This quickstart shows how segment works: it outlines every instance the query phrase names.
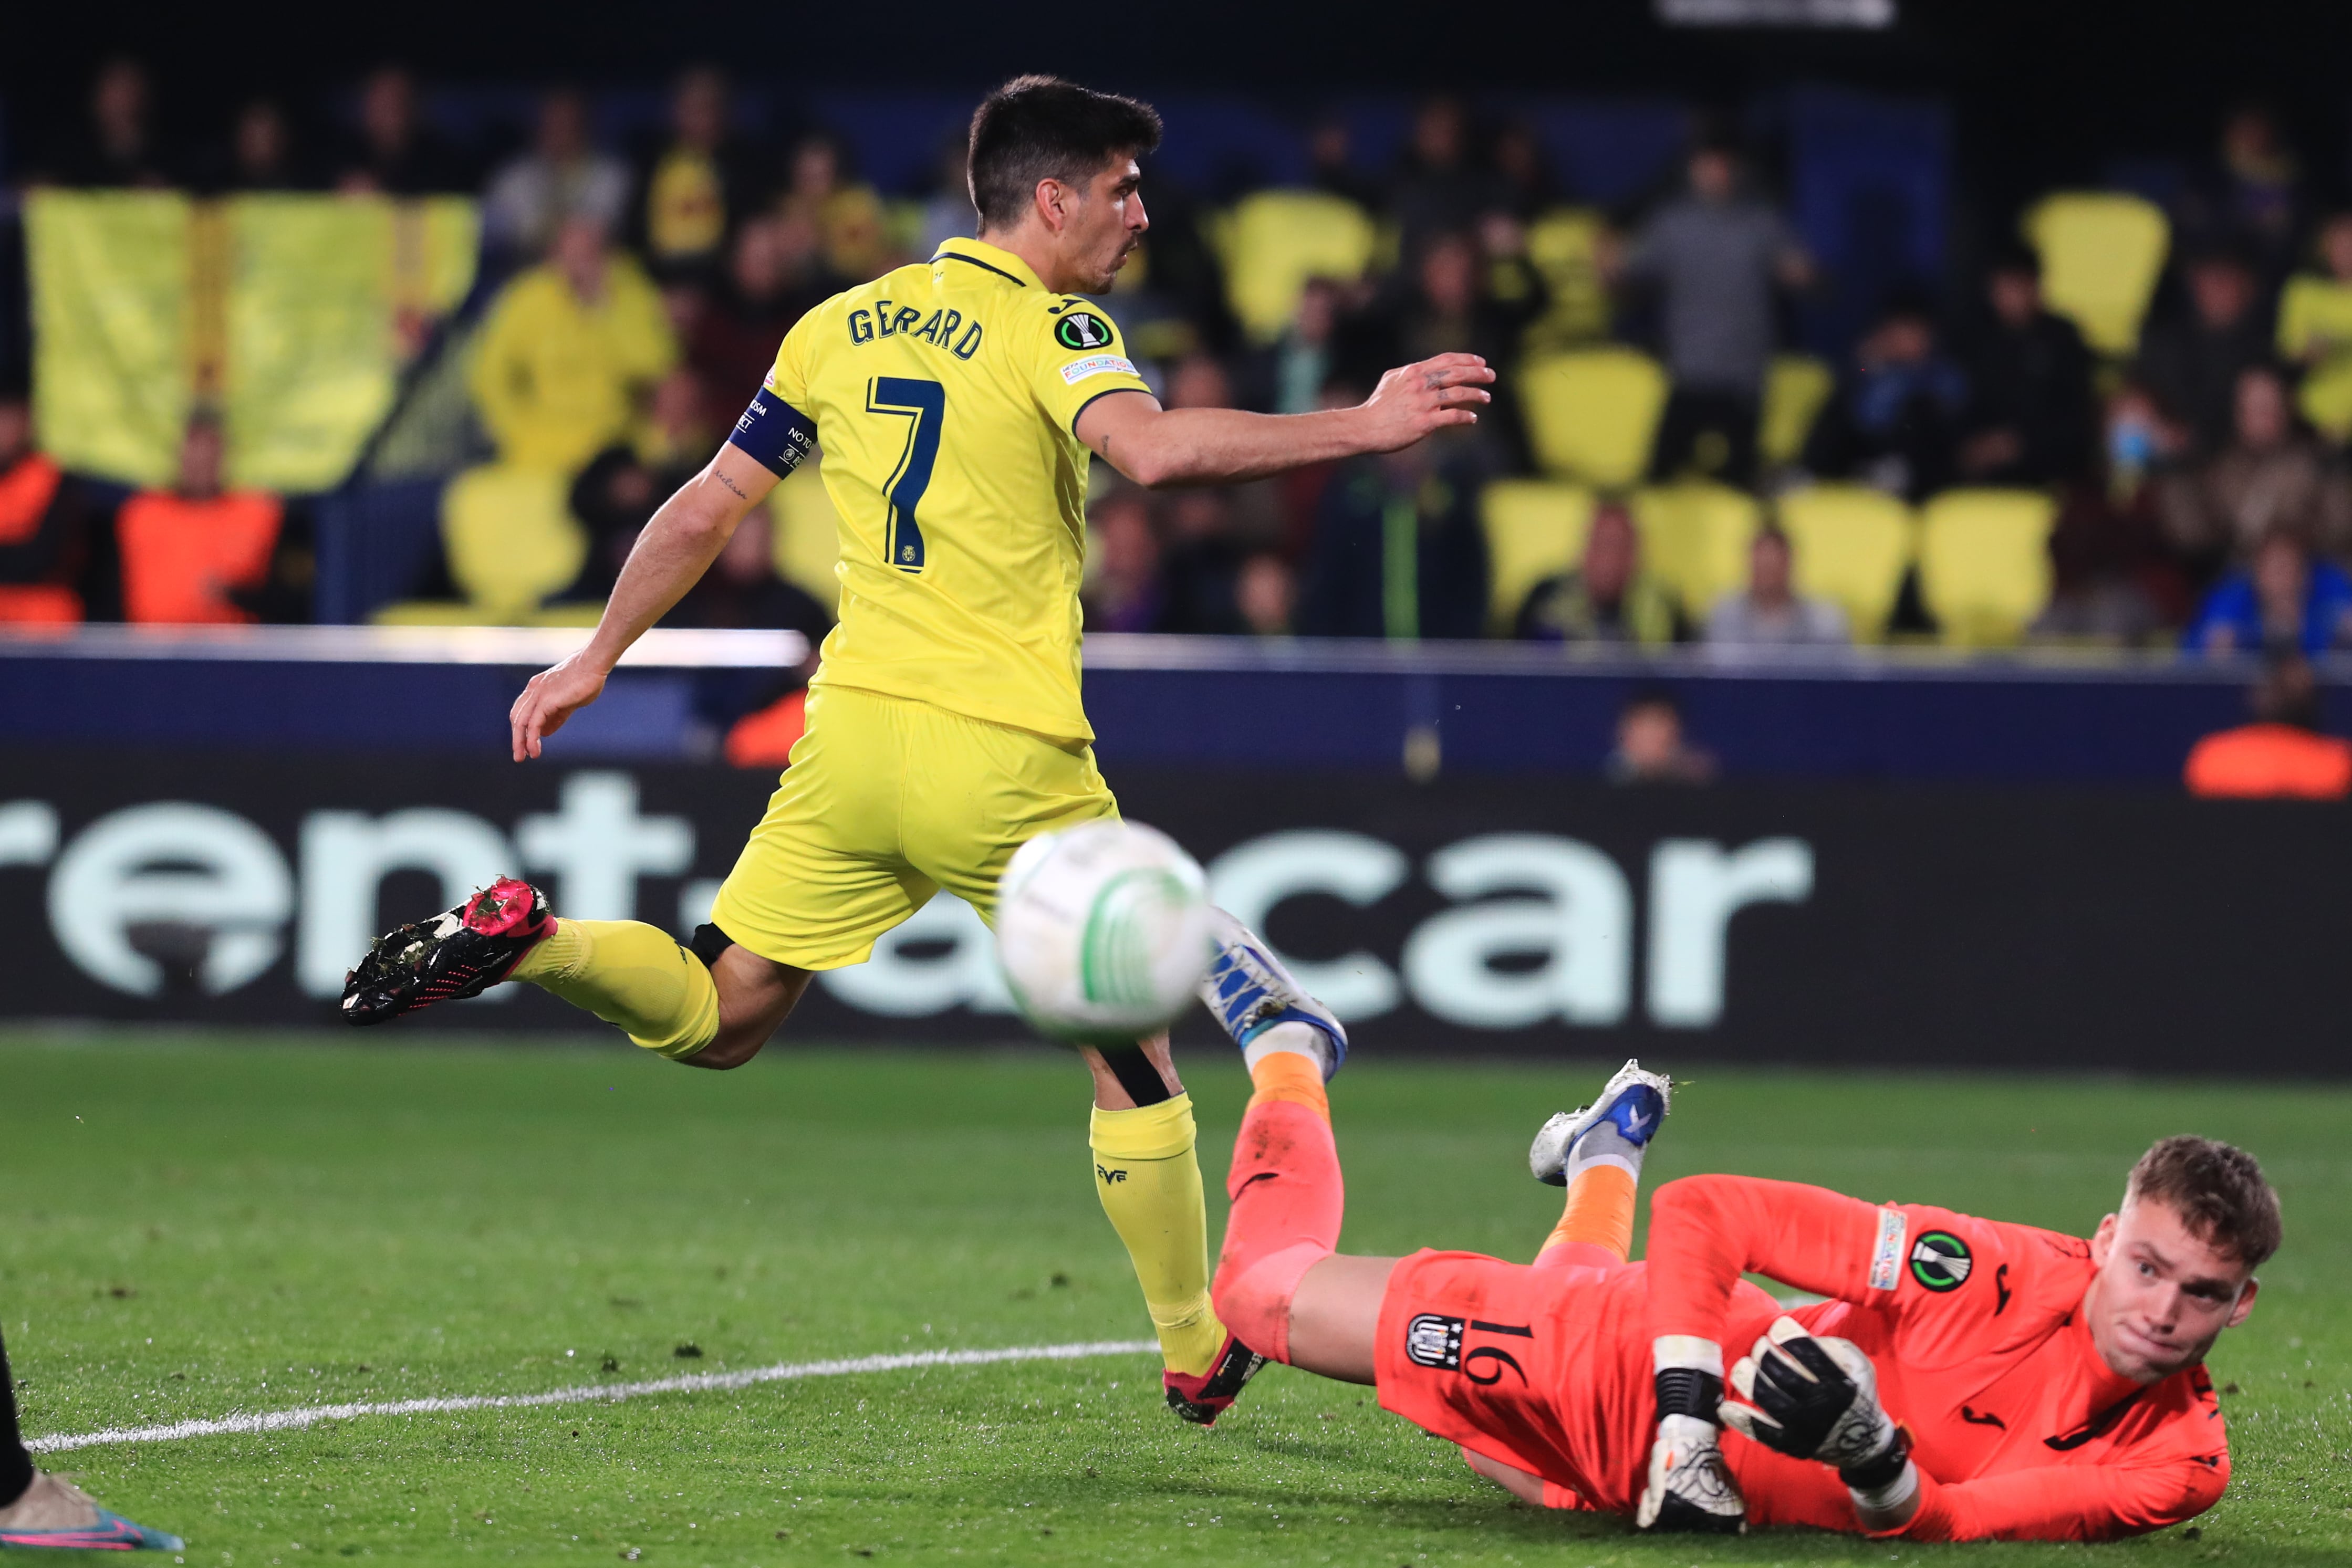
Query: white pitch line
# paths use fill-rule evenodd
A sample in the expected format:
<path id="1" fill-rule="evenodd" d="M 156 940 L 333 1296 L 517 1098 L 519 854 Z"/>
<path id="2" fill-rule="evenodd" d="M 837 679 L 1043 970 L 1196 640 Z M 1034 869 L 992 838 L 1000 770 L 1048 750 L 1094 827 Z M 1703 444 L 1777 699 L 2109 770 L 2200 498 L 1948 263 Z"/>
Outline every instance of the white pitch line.
<path id="1" fill-rule="evenodd" d="M 577 1386 L 529 1395 L 438 1397 L 297 1407 L 284 1410 L 33 1438 L 24 1445 L 37 1454 L 109 1445 L 174 1441 L 219 1435 L 251 1435 L 306 1428 L 320 1422 L 365 1416 L 413 1415 L 615 1402 L 666 1394 L 738 1390 L 768 1383 L 942 1366 L 971 1366 L 1029 1361 L 1057 1361 L 1157 1352 L 1155 1341 L 1133 1340 L 898 1354 L 772 1365 L 737 1372 L 684 1375 L 624 1384 Z"/>

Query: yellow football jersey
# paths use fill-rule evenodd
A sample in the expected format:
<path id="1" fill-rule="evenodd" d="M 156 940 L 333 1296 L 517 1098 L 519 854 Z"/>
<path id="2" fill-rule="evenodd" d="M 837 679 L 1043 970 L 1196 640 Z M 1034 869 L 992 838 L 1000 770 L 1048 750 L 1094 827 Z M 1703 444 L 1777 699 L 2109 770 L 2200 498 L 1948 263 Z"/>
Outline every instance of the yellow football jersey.
<path id="1" fill-rule="evenodd" d="M 730 439 L 774 472 L 788 473 L 813 443 L 823 450 L 822 475 L 839 517 L 839 622 L 824 642 L 817 683 L 913 698 L 963 715 L 1071 741 L 1092 740 L 1080 694 L 1081 583 L 1087 452 L 1073 431 L 1081 410 L 1107 392 L 1150 390 L 1126 357 L 1116 326 L 1081 298 L 1050 293 L 1020 258 L 978 240 L 951 239 L 933 257 L 838 295 L 806 314 L 786 336 L 764 386 Z"/>

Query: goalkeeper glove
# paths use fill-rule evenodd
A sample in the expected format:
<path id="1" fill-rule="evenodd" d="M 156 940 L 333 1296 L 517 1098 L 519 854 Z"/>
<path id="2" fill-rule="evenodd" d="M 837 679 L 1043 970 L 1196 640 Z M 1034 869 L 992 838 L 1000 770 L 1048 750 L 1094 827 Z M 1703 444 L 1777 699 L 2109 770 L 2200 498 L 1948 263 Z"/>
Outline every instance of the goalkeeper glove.
<path id="1" fill-rule="evenodd" d="M 1721 1451 L 1716 1424 L 1695 1416 L 1669 1414 L 1661 1418 L 1650 1458 L 1647 1481 L 1637 1505 L 1636 1524 L 1641 1530 L 1663 1532 L 1739 1533 L 1745 1530 L 1745 1502 Z"/>
<path id="2" fill-rule="evenodd" d="M 1879 1530 L 1906 1521 L 1917 1490 L 1917 1475 L 1909 1459 L 1907 1439 L 1878 1403 L 1874 1364 L 1860 1348 L 1842 1338 L 1812 1335 L 1792 1319 L 1782 1315 L 1730 1371 L 1734 1396 L 1721 1406 L 1722 1421 L 1753 1440 L 1790 1457 L 1814 1459 L 1837 1469 L 1866 1527 Z"/>

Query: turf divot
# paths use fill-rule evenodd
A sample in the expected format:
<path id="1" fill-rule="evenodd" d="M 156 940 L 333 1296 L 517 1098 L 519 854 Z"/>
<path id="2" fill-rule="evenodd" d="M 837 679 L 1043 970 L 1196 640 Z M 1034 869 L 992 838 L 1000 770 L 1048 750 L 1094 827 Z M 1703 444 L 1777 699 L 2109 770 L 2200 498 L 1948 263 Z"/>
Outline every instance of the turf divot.
<path id="1" fill-rule="evenodd" d="M 935 1367 L 973 1366 L 1031 1361 L 1056 1361 L 1158 1353 L 1156 1340 L 1127 1340 L 884 1354 L 772 1365 L 737 1372 L 683 1375 L 629 1383 L 578 1386 L 527 1395 L 435 1397 L 389 1402 L 300 1406 L 289 1409 L 30 1438 L 25 1446 L 36 1455 L 110 1445 L 166 1442 L 224 1435 L 252 1435 L 305 1428 L 321 1422 L 370 1416 L 433 1414 L 605 1403 L 670 1394 L 739 1390 L 768 1383 Z"/>

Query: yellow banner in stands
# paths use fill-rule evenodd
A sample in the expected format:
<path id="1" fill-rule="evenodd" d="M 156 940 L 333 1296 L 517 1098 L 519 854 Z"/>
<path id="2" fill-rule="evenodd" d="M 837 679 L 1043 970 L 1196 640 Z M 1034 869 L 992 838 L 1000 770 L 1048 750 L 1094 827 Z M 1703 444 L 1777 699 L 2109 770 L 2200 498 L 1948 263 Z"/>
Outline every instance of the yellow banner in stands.
<path id="1" fill-rule="evenodd" d="M 460 197 L 402 203 L 377 197 L 250 195 L 199 205 L 173 193 L 43 192 L 29 196 L 26 215 L 37 336 L 36 393 L 45 444 L 68 466 L 136 484 L 168 482 L 186 413 L 199 396 L 217 404 L 226 423 L 232 482 L 282 492 L 319 491 L 340 483 L 392 404 L 400 369 L 420 343 L 427 322 L 460 302 L 472 283 L 479 229 L 474 203 Z"/>
<path id="2" fill-rule="evenodd" d="M 177 193 L 140 192 L 84 193 L 36 190 L 25 201 L 36 345 L 36 410 L 45 447 L 67 468 L 144 486 L 167 481 L 193 395 L 190 368 L 190 200 Z"/>

